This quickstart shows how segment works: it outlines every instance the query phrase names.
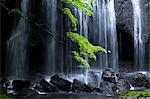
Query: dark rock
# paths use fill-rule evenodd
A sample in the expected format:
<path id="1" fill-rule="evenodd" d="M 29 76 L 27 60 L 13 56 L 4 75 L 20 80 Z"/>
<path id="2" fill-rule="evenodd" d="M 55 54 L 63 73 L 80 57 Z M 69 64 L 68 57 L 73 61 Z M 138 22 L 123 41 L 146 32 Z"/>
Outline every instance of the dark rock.
<path id="1" fill-rule="evenodd" d="M 57 88 L 50 83 L 46 81 L 43 79 L 41 80 L 40 80 L 34 83 L 32 88 L 40 92 L 57 92 L 58 91 Z"/>
<path id="2" fill-rule="evenodd" d="M 47 92 L 57 92 L 57 88 L 53 86 L 53 85 L 44 80 L 42 80 L 40 81 L 40 85 L 41 85 L 43 90 Z"/>
<path id="3" fill-rule="evenodd" d="M 132 36 L 133 36 L 133 35 L 134 31 L 133 33 L 134 28 L 133 30 L 134 26 L 133 28 L 134 25 L 133 20 L 133 9 L 131 0 L 115 0 L 115 6 L 116 18 L 116 22 L 118 30 L 117 32 L 120 33 L 127 33 Z"/>
<path id="4" fill-rule="evenodd" d="M 146 87 L 148 90 L 150 87 L 150 80 L 146 80 L 145 88 Z"/>
<path id="5" fill-rule="evenodd" d="M 22 90 L 24 88 L 29 88 L 31 84 L 31 82 L 26 80 L 15 80 L 12 82 L 13 90 L 18 91 Z"/>
<path id="6" fill-rule="evenodd" d="M 138 74 L 133 75 L 133 82 L 129 82 L 131 83 L 133 87 L 144 87 L 146 83 L 146 75 L 145 75 L 141 73 L 136 73 Z"/>
<path id="7" fill-rule="evenodd" d="M 120 92 L 126 92 L 130 90 L 130 84 L 126 81 L 124 79 L 120 79 L 117 83 L 117 88 L 119 91 Z"/>
<path id="8" fill-rule="evenodd" d="M 65 91 L 69 92 L 71 87 L 71 82 L 69 82 L 69 81 L 62 78 L 57 75 L 59 74 L 55 74 L 55 75 L 51 77 L 51 81 L 50 81 L 54 86 L 63 91 Z"/>
<path id="9" fill-rule="evenodd" d="M 116 83 L 115 77 L 115 73 L 111 70 L 109 69 L 105 69 L 107 70 L 104 70 L 102 75 L 102 79 L 109 82 Z"/>
<path id="10" fill-rule="evenodd" d="M 92 87 L 89 86 L 82 82 L 75 79 L 74 80 L 72 86 L 72 91 L 75 92 L 92 92 Z"/>
<path id="11" fill-rule="evenodd" d="M 99 88 L 94 88 L 92 92 L 95 92 L 102 93 L 102 90 Z"/>
<path id="12" fill-rule="evenodd" d="M 3 78 L 1 79 L 0 80 L 0 94 L 6 94 L 7 92 L 6 88 L 4 88 L 4 82 L 5 84 L 8 80 L 4 78 Z"/>
<path id="13" fill-rule="evenodd" d="M 87 74 L 88 72 L 87 76 L 88 75 L 87 79 L 88 81 L 88 85 L 92 86 L 94 88 L 98 87 L 99 83 L 101 78 L 102 72 L 101 70 L 94 70 L 90 69 L 92 70 L 88 70 Z"/>
<path id="14" fill-rule="evenodd" d="M 39 93 L 34 90 L 29 89 L 27 88 L 23 88 L 22 91 L 21 89 L 17 95 L 18 96 L 34 96 L 39 95 L 37 94 Z"/>
<path id="15" fill-rule="evenodd" d="M 100 89 L 101 89 L 103 94 L 106 95 L 114 95 L 115 91 L 116 93 L 117 88 L 116 84 L 106 81 L 102 81 L 100 84 Z"/>

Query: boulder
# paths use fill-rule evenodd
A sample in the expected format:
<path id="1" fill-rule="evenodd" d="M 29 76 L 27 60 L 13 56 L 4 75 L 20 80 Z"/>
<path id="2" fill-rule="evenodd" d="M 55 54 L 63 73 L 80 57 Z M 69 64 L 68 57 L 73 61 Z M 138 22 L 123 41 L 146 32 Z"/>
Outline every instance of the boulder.
<path id="1" fill-rule="evenodd" d="M 40 92 L 57 92 L 58 91 L 57 88 L 50 83 L 46 81 L 43 79 L 39 81 L 38 81 L 33 85 L 33 89 L 34 89 Z"/>
<path id="2" fill-rule="evenodd" d="M 27 80 L 15 80 L 11 82 L 13 83 L 12 84 L 13 90 L 18 91 L 22 90 L 24 88 L 29 88 L 31 84 L 31 82 Z"/>
<path id="3" fill-rule="evenodd" d="M 91 89 L 93 88 L 89 86 L 82 82 L 75 79 L 74 80 L 72 86 L 72 91 L 75 92 L 92 92 L 93 90 Z"/>
<path id="4" fill-rule="evenodd" d="M 51 79 L 50 83 L 52 84 L 60 90 L 69 92 L 71 87 L 71 82 L 70 82 L 67 80 L 60 77 L 58 76 L 60 75 L 56 74 L 55 75 L 51 77 Z"/>
<path id="5" fill-rule="evenodd" d="M 117 88 L 119 92 L 126 92 L 130 90 L 130 85 L 127 81 L 123 79 L 119 79 L 119 81 L 117 83 Z"/>
<path id="6" fill-rule="evenodd" d="M 112 70 L 108 69 L 107 69 L 103 71 L 102 75 L 102 79 L 105 81 L 112 82 L 112 83 L 116 83 L 115 74 Z"/>
<path id="7" fill-rule="evenodd" d="M 88 85 L 89 85 L 95 88 L 98 87 L 99 84 L 102 76 L 102 71 L 100 70 L 91 69 L 87 71 L 87 75 Z"/>
<path id="8" fill-rule="evenodd" d="M 131 83 L 133 87 L 144 87 L 146 84 L 146 75 L 145 75 L 141 73 L 137 73 L 135 74 L 134 74 L 132 79 L 130 83 Z"/>
<path id="9" fill-rule="evenodd" d="M 106 81 L 102 81 L 100 84 L 100 89 L 101 89 L 103 94 L 106 95 L 114 95 L 117 89 L 117 88 L 116 84 Z"/>
<path id="10" fill-rule="evenodd" d="M 150 89 L 150 80 L 146 80 L 145 88 L 146 87 L 148 89 Z"/>
<path id="11" fill-rule="evenodd" d="M 22 96 L 20 97 L 25 96 L 27 97 L 30 96 L 28 97 L 38 95 L 38 92 L 34 90 L 32 90 L 28 88 L 23 88 L 22 90 L 18 92 L 17 96 Z"/>

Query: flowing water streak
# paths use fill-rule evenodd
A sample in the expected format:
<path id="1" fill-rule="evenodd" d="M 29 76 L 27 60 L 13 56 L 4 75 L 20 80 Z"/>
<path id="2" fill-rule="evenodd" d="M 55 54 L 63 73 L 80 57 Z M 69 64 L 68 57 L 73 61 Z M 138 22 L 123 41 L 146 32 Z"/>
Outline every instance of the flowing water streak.
<path id="1" fill-rule="evenodd" d="M 47 58 L 46 69 L 47 73 L 53 74 L 54 72 L 55 74 L 56 68 L 56 56 L 57 58 L 55 51 L 56 53 L 56 43 L 55 39 L 51 38 L 48 36 L 47 39 Z M 46 0 L 47 6 L 47 20 L 49 32 L 50 30 L 55 37 L 56 30 L 57 18 L 57 0 Z"/>
<path id="2" fill-rule="evenodd" d="M 144 69 L 144 65 L 145 51 L 144 43 L 142 39 L 143 34 L 142 31 L 142 22 L 141 13 L 140 4 L 140 0 L 131 0 L 132 2 L 133 7 L 133 11 L 134 17 L 133 16 L 134 20 L 134 58 L 135 70 L 142 70 Z"/>
<path id="3" fill-rule="evenodd" d="M 11 79 L 24 79 L 26 77 L 27 73 L 28 66 L 27 55 L 28 57 L 27 49 L 28 33 L 28 29 L 27 22 L 24 20 L 26 19 L 20 18 L 17 28 L 15 29 L 14 30 L 10 38 L 7 43 L 7 60 L 6 58 L 7 62 L 7 73 L 6 75 Z M 30 0 L 22 0 L 21 3 L 21 10 L 23 14 L 23 15 L 27 16 L 29 1 Z"/>
<path id="4" fill-rule="evenodd" d="M 103 47 L 106 49 L 107 49 L 111 50 L 111 54 L 105 54 L 101 53 L 96 56 L 98 56 L 98 60 L 96 61 L 96 65 L 91 62 L 89 60 L 88 58 L 84 58 L 89 62 L 90 62 L 91 67 L 91 68 L 104 69 L 108 67 L 110 67 L 117 71 L 119 70 L 118 65 L 118 50 L 117 39 L 116 24 L 116 20 L 114 6 L 114 0 L 96 0 L 96 2 L 92 3 L 93 6 L 93 10 L 94 14 L 93 18 L 85 15 L 84 12 L 80 11 L 76 12 L 78 10 L 75 10 L 75 12 L 76 16 L 78 12 L 79 20 L 79 25 L 80 35 L 82 35 L 87 38 L 87 39 L 92 38 L 93 41 L 95 41 L 95 44 Z M 88 69 L 85 73 L 85 83 L 86 83 L 90 82 L 88 80 L 89 71 Z M 86 0 L 86 1 L 90 3 L 90 0 Z M 90 32 L 94 33 L 92 34 L 88 33 Z M 98 42 L 97 40 L 98 38 Z"/>
<path id="5" fill-rule="evenodd" d="M 95 27 L 95 24 L 93 28 L 97 27 L 98 28 L 97 32 L 98 30 L 99 39 L 98 37 L 99 41 L 98 45 L 99 45 L 105 48 L 106 49 L 111 51 L 111 54 L 100 54 L 99 57 L 99 61 L 100 69 L 102 69 L 110 67 L 117 71 L 119 70 L 118 63 L 118 47 L 117 38 L 116 25 L 116 21 L 114 5 L 114 0 L 96 0 L 95 4 L 93 4 L 95 16 L 94 17 L 94 21 L 96 25 Z"/>

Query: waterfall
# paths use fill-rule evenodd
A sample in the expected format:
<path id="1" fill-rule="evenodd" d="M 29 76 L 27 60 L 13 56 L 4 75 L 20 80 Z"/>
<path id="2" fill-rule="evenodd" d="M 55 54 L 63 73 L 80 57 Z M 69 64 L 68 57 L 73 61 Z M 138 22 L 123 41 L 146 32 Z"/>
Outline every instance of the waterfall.
<path id="1" fill-rule="evenodd" d="M 135 70 L 144 70 L 145 58 L 145 47 L 143 39 L 142 24 L 141 12 L 140 5 L 140 0 L 132 0 L 133 10 L 134 18 L 133 16 L 134 20 L 134 58 Z"/>
<path id="2" fill-rule="evenodd" d="M 87 2 L 92 4 L 93 8 L 94 16 L 92 17 L 86 16 L 85 13 L 75 8 L 75 16 L 78 17 L 79 23 L 79 28 L 78 28 L 80 35 L 82 35 L 86 38 L 94 45 L 99 45 L 103 47 L 108 50 L 111 50 L 111 54 L 98 53 L 97 56 L 97 60 L 96 62 L 92 62 L 95 60 L 92 60 L 87 57 L 84 58 L 90 63 L 91 67 L 91 69 L 87 70 L 84 75 L 85 77 L 85 83 L 87 84 L 92 82 L 90 82 L 91 76 L 91 72 L 96 72 L 98 73 L 94 75 L 96 76 L 97 75 L 101 76 L 101 70 L 102 70 L 109 67 L 110 68 L 112 68 L 117 71 L 119 70 L 118 65 L 118 50 L 117 39 L 116 24 L 116 20 L 114 6 L 114 0 L 96 0 L 95 2 L 91 3 L 91 0 L 84 0 Z M 99 83 L 100 83 L 100 81 L 96 81 Z M 96 70 L 97 68 L 97 72 Z"/>
<path id="3" fill-rule="evenodd" d="M 116 20 L 114 6 L 114 0 L 96 0 L 96 1 L 92 3 L 93 7 L 93 10 L 94 14 L 93 18 L 90 17 L 85 15 L 84 12 L 78 11 L 77 13 L 75 9 L 76 14 L 76 16 L 78 12 L 79 20 L 79 26 L 80 34 L 87 38 L 88 39 L 90 39 L 91 43 L 93 43 L 95 45 L 99 45 L 105 48 L 106 49 L 111 50 L 111 54 L 109 54 L 99 53 L 97 56 L 98 58 L 96 62 L 91 62 L 94 60 L 89 60 L 88 58 L 84 58 L 87 59 L 90 63 L 91 67 L 99 69 L 103 69 L 109 67 L 113 68 L 114 70 L 118 70 L 118 48 L 117 41 L 116 24 Z M 90 3 L 90 0 L 88 0 L 86 1 Z"/>
<path id="4" fill-rule="evenodd" d="M 7 73 L 6 75 L 11 79 L 22 79 L 26 78 L 28 67 L 28 62 L 27 58 L 28 58 L 27 48 L 28 32 L 28 28 L 26 20 L 20 17 L 19 22 L 17 28 L 14 29 L 11 36 L 7 42 L 7 57 L 6 61 L 7 65 L 6 71 L 7 69 Z M 30 0 L 22 0 L 21 3 L 21 10 L 24 16 L 27 16 L 29 1 Z"/>
<path id="5" fill-rule="evenodd" d="M 57 69 L 56 66 L 56 56 L 57 58 L 56 53 L 56 43 L 55 39 L 52 38 L 48 36 L 47 39 L 47 52 L 46 67 L 46 72 L 51 74 L 55 73 L 56 69 Z M 56 31 L 57 17 L 57 0 L 46 0 L 47 6 L 47 18 L 48 30 L 52 32 L 52 35 L 57 36 L 54 34 L 58 31 Z"/>

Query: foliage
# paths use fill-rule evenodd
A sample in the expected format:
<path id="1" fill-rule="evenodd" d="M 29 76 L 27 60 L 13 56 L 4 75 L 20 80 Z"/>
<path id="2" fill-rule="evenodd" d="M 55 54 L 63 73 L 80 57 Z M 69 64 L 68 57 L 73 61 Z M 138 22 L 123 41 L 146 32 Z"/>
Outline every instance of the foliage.
<path id="1" fill-rule="evenodd" d="M 78 44 L 80 49 L 80 55 L 84 55 L 90 57 L 88 58 L 93 58 L 96 62 L 96 56 L 94 54 L 100 51 L 107 53 L 107 50 L 99 46 L 93 46 L 88 40 L 87 38 L 86 40 L 86 38 L 82 36 L 77 33 L 69 32 L 67 32 L 67 36 L 74 42 Z"/>
<path id="2" fill-rule="evenodd" d="M 12 9 L 7 13 L 12 14 L 19 17 L 22 16 L 22 12 L 17 8 L 13 9 Z"/>
<path id="3" fill-rule="evenodd" d="M 123 93 L 121 94 L 122 98 L 126 99 L 128 97 L 138 97 L 136 98 L 143 97 L 149 97 L 150 99 L 150 89 L 148 89 L 144 91 L 132 91 L 125 93 Z"/>
<path id="4" fill-rule="evenodd" d="M 6 3 L 6 0 L 0 0 L 0 3 Z"/>
<path id="5" fill-rule="evenodd" d="M 67 17 L 68 15 L 71 21 L 72 26 L 74 29 L 75 32 L 77 29 L 77 27 L 78 19 L 74 17 L 69 8 L 64 8 L 63 11 L 65 15 L 66 13 Z"/>
<path id="6" fill-rule="evenodd" d="M 92 6 L 88 3 L 86 1 L 80 0 L 64 0 L 65 3 L 75 6 L 77 9 L 81 10 L 87 14 L 85 15 L 92 16 L 94 15 L 92 11 Z M 90 0 L 93 2 L 94 2 L 94 0 Z"/>
<path id="7" fill-rule="evenodd" d="M 90 66 L 88 62 L 79 55 L 81 54 L 75 51 L 72 51 L 73 55 L 74 53 L 74 58 L 79 62 L 83 64 L 84 68 L 88 69 Z"/>
<path id="8" fill-rule="evenodd" d="M 110 51 L 108 51 L 105 49 L 99 46 L 93 46 L 88 40 L 88 39 L 83 36 L 82 36 L 77 33 L 71 32 L 67 32 L 67 35 L 71 40 L 79 45 L 80 52 L 74 51 L 72 52 L 74 55 L 75 60 L 81 63 L 86 69 L 90 67 L 89 63 L 82 57 L 80 56 L 86 56 L 95 60 L 96 62 L 96 58 L 95 53 L 99 52 L 101 51 L 105 53 L 109 52 L 110 54 Z M 72 5 L 78 9 L 84 12 L 85 12 L 85 14 L 89 16 L 93 16 L 94 15 L 92 11 L 93 7 L 91 6 L 92 5 L 83 0 L 64 0 L 65 3 L 68 4 Z M 74 16 L 69 8 L 64 8 L 63 10 L 64 14 L 68 16 L 71 21 L 71 24 L 74 29 L 74 31 L 78 31 L 77 30 L 78 19 L 74 17 Z M 91 0 L 91 2 L 93 2 L 96 0 Z"/>

